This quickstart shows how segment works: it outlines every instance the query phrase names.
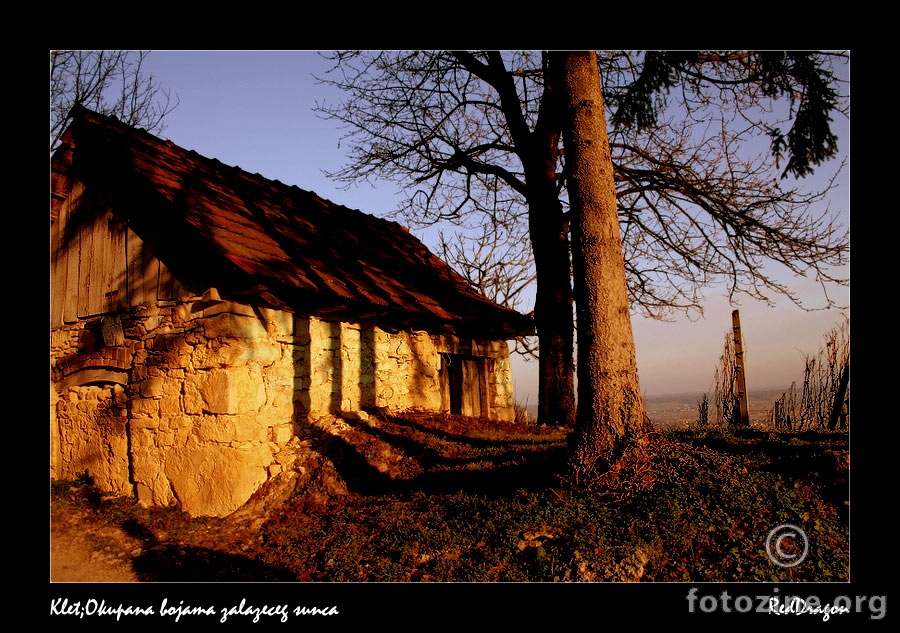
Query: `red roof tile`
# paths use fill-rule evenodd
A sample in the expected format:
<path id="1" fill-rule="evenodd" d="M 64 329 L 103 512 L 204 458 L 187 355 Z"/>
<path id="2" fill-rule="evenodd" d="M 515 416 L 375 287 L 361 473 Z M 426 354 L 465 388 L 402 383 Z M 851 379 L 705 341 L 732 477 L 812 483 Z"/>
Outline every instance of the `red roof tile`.
<path id="1" fill-rule="evenodd" d="M 372 319 L 383 327 L 394 329 L 450 330 L 460 334 L 504 338 L 533 333 L 532 319 L 494 303 L 469 286 L 463 278 L 399 224 L 333 203 L 310 192 L 234 168 L 84 108 L 76 108 L 62 147 L 52 157 L 51 214 L 53 218 L 74 177 L 83 180 L 89 188 L 105 192 L 116 214 L 128 218 L 130 226 L 145 242 L 155 244 L 157 255 L 177 276 L 242 296 L 266 297 L 302 313 L 313 314 L 326 310 L 331 317 Z"/>

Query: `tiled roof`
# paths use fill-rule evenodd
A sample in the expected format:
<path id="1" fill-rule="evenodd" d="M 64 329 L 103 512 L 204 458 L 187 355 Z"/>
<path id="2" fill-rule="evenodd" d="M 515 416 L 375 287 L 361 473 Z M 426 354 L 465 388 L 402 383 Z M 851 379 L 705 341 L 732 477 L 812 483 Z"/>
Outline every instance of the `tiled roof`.
<path id="1" fill-rule="evenodd" d="M 250 297 L 302 313 L 372 321 L 384 327 L 398 329 L 448 330 L 461 334 L 505 338 L 534 332 L 532 319 L 489 301 L 399 224 L 333 203 L 311 192 L 229 166 L 87 109 L 75 108 L 63 145 L 52 157 L 51 214 L 54 218 L 74 178 L 84 181 L 89 190 L 100 192 L 111 206 L 178 277 L 240 297 Z"/>

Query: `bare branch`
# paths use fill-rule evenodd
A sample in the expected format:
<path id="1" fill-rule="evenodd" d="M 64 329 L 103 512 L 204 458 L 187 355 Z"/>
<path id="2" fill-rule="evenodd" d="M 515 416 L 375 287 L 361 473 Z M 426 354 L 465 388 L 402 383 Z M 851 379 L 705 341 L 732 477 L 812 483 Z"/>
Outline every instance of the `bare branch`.
<path id="1" fill-rule="evenodd" d="M 173 101 L 171 93 L 160 86 L 152 76 L 144 73 L 142 68 L 149 51 L 100 51 L 61 50 L 51 51 L 50 94 L 51 121 L 50 140 L 51 153 L 56 149 L 60 136 L 65 129 L 69 112 L 77 103 L 100 113 L 113 116 L 130 125 L 143 128 L 150 132 L 158 133 L 165 129 L 164 118 L 179 105 L 177 95 Z"/>
<path id="2" fill-rule="evenodd" d="M 805 308 L 797 294 L 771 271 L 779 269 L 819 282 L 826 307 L 834 306 L 830 290 L 848 282 L 840 273 L 848 262 L 848 232 L 826 202 L 834 181 L 815 191 L 779 177 L 779 155 L 771 153 L 771 130 L 790 126 L 799 113 L 800 101 L 811 97 L 800 89 L 824 78 L 836 92 L 827 94 L 833 115 L 848 116 L 849 106 L 833 68 L 846 63 L 846 53 L 763 54 L 746 51 L 704 51 L 666 54 L 664 90 L 655 94 L 653 127 L 611 126 L 610 133 L 630 293 L 634 308 L 654 318 L 666 318 L 674 310 L 701 313 L 703 289 L 726 281 L 732 300 L 742 294 L 768 302 L 782 295 Z M 471 228 L 504 226 L 513 218 L 527 225 L 530 191 L 522 156 L 544 153 L 555 176 L 561 205 L 568 205 L 562 175 L 564 163 L 552 117 L 542 115 L 546 93 L 540 53 L 504 51 L 333 52 L 334 69 L 322 80 L 343 90 L 347 100 L 337 105 L 319 105 L 319 114 L 347 125 L 348 165 L 330 176 L 347 183 L 379 178 L 396 181 L 407 193 L 405 204 L 394 215 L 412 227 L 449 226 L 481 244 L 487 237 Z M 599 61 L 605 99 L 614 112 L 647 72 L 648 54 L 631 51 L 604 51 Z M 456 244 L 451 258 L 460 272 L 481 265 L 475 245 L 464 248 L 448 235 L 444 245 Z M 806 58 L 819 65 L 803 67 Z M 845 166 L 835 165 L 836 176 Z"/>

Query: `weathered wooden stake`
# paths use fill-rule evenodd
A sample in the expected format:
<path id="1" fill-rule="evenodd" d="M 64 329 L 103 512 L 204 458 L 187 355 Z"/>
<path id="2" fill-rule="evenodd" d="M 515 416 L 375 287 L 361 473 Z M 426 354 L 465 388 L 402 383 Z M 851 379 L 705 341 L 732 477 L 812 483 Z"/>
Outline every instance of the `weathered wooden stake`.
<path id="1" fill-rule="evenodd" d="M 849 382 L 849 363 L 843 367 L 840 378 L 839 383 L 832 406 L 832 410 L 827 425 L 828 430 L 835 430 L 842 411 L 848 388 Z"/>
<path id="2" fill-rule="evenodd" d="M 744 355 L 741 334 L 741 330 L 739 310 L 733 310 L 732 315 L 734 347 L 735 351 L 736 365 L 735 379 L 736 383 L 736 389 L 739 401 L 740 419 L 739 426 L 749 426 L 749 408 L 744 361 Z"/>

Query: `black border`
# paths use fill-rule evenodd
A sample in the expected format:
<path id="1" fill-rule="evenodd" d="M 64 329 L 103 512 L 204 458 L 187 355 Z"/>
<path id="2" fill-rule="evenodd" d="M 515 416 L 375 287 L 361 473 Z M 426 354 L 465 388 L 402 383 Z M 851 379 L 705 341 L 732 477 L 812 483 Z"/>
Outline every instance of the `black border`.
<path id="1" fill-rule="evenodd" d="M 868 322 L 871 304 L 889 299 L 892 292 L 890 259 L 880 270 L 870 266 L 872 258 L 894 254 L 895 247 L 877 243 L 878 230 L 889 239 L 884 229 L 893 211 L 890 164 L 869 148 L 891 128 L 891 118 L 870 108 L 887 100 L 887 93 L 869 100 L 867 93 L 876 86 L 889 87 L 876 76 L 879 53 L 851 48 L 853 115 L 851 132 L 854 149 L 851 182 L 855 213 L 850 213 L 854 275 L 868 293 L 868 272 L 877 270 L 882 283 L 857 302 L 852 312 L 853 426 L 851 437 L 850 583 L 778 583 L 507 584 L 249 583 L 49 583 L 49 539 L 39 530 L 26 529 L 26 543 L 33 533 L 35 551 L 47 551 L 47 565 L 42 570 L 29 563 L 26 575 L 34 573 L 47 585 L 47 594 L 20 587 L 16 578 L 20 561 L 15 557 L 16 543 L 8 541 L 12 556 L 8 559 L 7 574 L 16 592 L 35 598 L 34 613 L 50 613 L 52 627 L 100 630 L 150 626 L 250 627 L 254 630 L 344 630 L 346 626 L 382 624 L 392 629 L 465 627 L 482 631 L 496 627 L 587 626 L 595 630 L 621 626 L 642 628 L 648 624 L 708 626 L 752 618 L 751 623 L 794 630 L 807 619 L 822 625 L 821 616 L 776 616 L 755 613 L 724 612 L 721 608 L 709 613 L 689 610 L 688 592 L 695 587 L 699 597 L 772 595 L 776 585 L 783 595 L 816 595 L 826 604 L 837 596 L 887 596 L 887 574 L 896 572 L 891 565 L 892 515 L 881 511 L 894 497 L 888 434 L 894 424 L 893 403 L 871 369 L 883 367 L 870 350 L 885 352 L 892 341 L 870 344 L 869 337 L 877 332 L 890 333 L 892 323 L 882 323 L 881 331 Z M 177 624 L 173 616 L 159 616 L 159 607 L 164 597 L 170 605 L 230 607 L 244 600 L 252 606 L 273 605 L 337 607 L 337 616 L 289 616 L 287 623 L 264 615 L 255 625 L 248 616 L 233 616 L 223 625 L 216 616 L 183 616 Z M 83 617 L 53 615 L 51 606 L 66 600 L 71 603 L 93 600 L 112 606 L 153 606 L 155 616 Z M 868 612 L 832 616 L 831 627 L 845 621 L 873 622 Z M 49 490 L 41 475 L 36 478 L 37 498 L 44 500 Z M 880 196 L 875 208 L 862 206 L 873 190 Z M 44 356 L 36 354 L 35 371 L 46 371 Z M 34 112 L 44 131 L 43 105 L 36 105 Z M 9 613 L 22 613 L 22 606 L 12 602 Z M 47 67 L 33 70 L 42 83 Z M 870 129 L 874 124 L 882 127 L 880 136 Z M 864 184 L 875 176 L 875 185 Z M 40 324 L 38 336 L 46 336 Z"/>

